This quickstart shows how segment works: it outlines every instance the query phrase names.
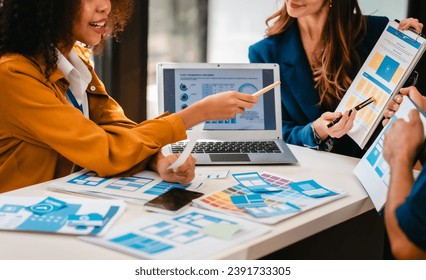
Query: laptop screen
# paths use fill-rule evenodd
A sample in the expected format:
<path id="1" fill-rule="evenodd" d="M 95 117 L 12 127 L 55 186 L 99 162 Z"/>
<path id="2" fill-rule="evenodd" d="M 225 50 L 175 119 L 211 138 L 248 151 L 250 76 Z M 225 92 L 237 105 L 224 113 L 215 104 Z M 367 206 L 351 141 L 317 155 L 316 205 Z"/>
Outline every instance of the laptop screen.
<path id="1" fill-rule="evenodd" d="M 173 113 L 181 110 L 210 95 L 226 91 L 236 91 L 251 94 L 279 80 L 279 66 L 275 64 L 223 64 L 201 63 L 159 63 L 157 67 L 157 72 L 159 96 L 159 113 L 166 112 Z M 207 121 L 203 126 L 204 135 L 209 139 L 227 139 L 226 137 L 246 139 L 248 138 L 271 139 L 281 138 L 281 114 L 280 89 L 278 87 L 259 97 L 258 102 L 251 108 L 246 110 L 244 114 L 239 114 L 233 119 L 213 121 Z"/>

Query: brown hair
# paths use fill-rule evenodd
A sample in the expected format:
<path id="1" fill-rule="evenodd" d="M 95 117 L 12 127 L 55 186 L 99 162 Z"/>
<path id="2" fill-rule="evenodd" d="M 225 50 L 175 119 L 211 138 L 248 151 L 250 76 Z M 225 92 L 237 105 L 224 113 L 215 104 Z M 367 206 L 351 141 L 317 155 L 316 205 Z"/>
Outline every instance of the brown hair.
<path id="1" fill-rule="evenodd" d="M 60 45 L 69 45 L 73 43 L 73 36 L 70 28 L 74 21 L 78 19 L 82 0 L 0 0 L 0 56 L 7 53 L 17 53 L 32 59 L 39 57 L 44 61 L 46 67 L 43 67 L 45 76 L 49 77 L 57 67 L 57 55 L 56 48 Z M 106 34 L 99 45 L 102 46 L 104 40 L 110 37 L 116 37 L 123 29 L 130 17 L 133 6 L 133 0 L 111 0 L 112 10 L 109 17 L 109 34 Z"/>
<path id="2" fill-rule="evenodd" d="M 313 71 L 315 85 L 319 92 L 320 101 L 320 105 L 328 109 L 334 109 L 342 98 L 352 81 L 349 75 L 350 70 L 360 68 L 362 62 L 356 50 L 365 35 L 366 29 L 366 21 L 356 0 L 339 0 L 333 1 L 321 38 L 322 44 L 324 48 L 322 53 L 316 59 Z M 267 36 L 273 36 L 281 33 L 288 29 L 297 19 L 293 18 L 287 13 L 285 1 L 283 7 L 265 20 L 268 27 L 265 34 Z M 270 22 L 274 20 L 270 27 Z"/>

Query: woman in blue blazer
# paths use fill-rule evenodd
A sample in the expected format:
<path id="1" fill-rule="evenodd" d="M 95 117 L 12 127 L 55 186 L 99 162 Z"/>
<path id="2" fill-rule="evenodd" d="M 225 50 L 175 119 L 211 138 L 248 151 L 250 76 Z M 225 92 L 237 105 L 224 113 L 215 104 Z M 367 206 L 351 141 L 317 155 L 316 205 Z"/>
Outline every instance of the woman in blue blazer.
<path id="1" fill-rule="evenodd" d="M 369 16 L 363 16 L 356 0 L 312 0 L 306 1 L 286 0 L 281 8 L 266 20 L 267 27 L 266 38 L 249 47 L 249 58 L 251 63 L 277 63 L 280 67 L 283 134 L 283 139 L 288 143 L 337 153 L 360 158 L 364 153 L 354 141 L 346 134 L 352 127 L 356 112 L 350 115 L 348 111 L 344 113 L 334 112 L 341 99 L 377 41 L 389 20 L 385 17 Z M 401 22 L 400 28 L 406 29 L 411 26 L 417 28 L 419 24 L 416 19 L 408 19 Z M 343 116 L 338 123 L 330 128 L 326 125 L 339 116 Z"/>

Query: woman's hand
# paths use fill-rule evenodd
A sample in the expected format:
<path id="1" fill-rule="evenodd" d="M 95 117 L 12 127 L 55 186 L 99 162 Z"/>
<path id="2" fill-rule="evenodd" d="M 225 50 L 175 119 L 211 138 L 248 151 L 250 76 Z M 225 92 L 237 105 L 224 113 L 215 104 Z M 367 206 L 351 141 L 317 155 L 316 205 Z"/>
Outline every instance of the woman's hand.
<path id="1" fill-rule="evenodd" d="M 407 30 L 411 28 L 415 30 L 417 33 L 421 33 L 423 28 L 423 24 L 418 21 L 418 19 L 414 18 L 409 18 L 402 20 L 399 24 L 398 29 L 403 30 Z"/>
<path id="2" fill-rule="evenodd" d="M 257 103 L 258 99 L 257 97 L 254 97 L 249 94 L 240 93 L 235 91 L 228 91 L 208 96 L 200 101 L 204 106 L 205 110 L 206 120 L 219 120 L 232 119 L 238 114 L 244 113 L 246 108 L 252 108 L 255 103 Z"/>
<path id="3" fill-rule="evenodd" d="M 190 155 L 187 160 L 180 166 L 174 169 L 169 169 L 169 166 L 176 161 L 179 156 L 178 154 L 173 154 L 165 157 L 160 151 L 155 157 L 151 166 L 153 170 L 158 172 L 162 180 L 170 182 L 175 182 L 186 185 L 190 183 L 195 177 L 195 159 Z"/>
<path id="4" fill-rule="evenodd" d="M 399 94 L 395 95 L 388 103 L 384 111 L 384 119 L 382 122 L 383 126 L 387 125 L 389 121 L 395 114 L 403 100 L 403 97 L 407 95 L 423 110 L 425 111 L 426 107 L 426 97 L 422 96 L 422 94 L 418 91 L 416 87 L 412 86 L 410 87 L 401 89 Z"/>
<path id="5" fill-rule="evenodd" d="M 339 138 L 345 135 L 353 126 L 354 120 L 356 116 L 356 110 L 349 110 L 343 113 L 339 112 L 326 112 L 321 115 L 321 117 L 314 122 L 314 127 L 315 131 L 321 139 L 323 141 L 329 137 L 335 138 Z M 341 116 L 341 119 L 337 123 L 330 127 L 327 126 L 333 121 Z"/>
<path id="6" fill-rule="evenodd" d="M 209 120 L 225 120 L 235 118 L 237 114 L 241 114 L 245 112 L 245 109 L 251 108 L 258 102 L 258 98 L 251 95 L 234 91 L 228 91 L 208 96 L 184 109 L 176 113 L 181 117 L 187 129 L 192 127 L 199 123 Z"/>

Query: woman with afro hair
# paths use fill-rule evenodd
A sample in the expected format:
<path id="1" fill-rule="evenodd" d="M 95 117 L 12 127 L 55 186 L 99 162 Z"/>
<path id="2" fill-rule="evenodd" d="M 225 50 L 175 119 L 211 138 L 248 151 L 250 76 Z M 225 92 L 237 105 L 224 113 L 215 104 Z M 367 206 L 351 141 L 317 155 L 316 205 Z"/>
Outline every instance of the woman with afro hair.
<path id="1" fill-rule="evenodd" d="M 71 174 L 78 167 L 95 171 L 99 176 L 126 176 L 148 168 L 158 172 L 163 180 L 185 184 L 194 179 L 195 161 L 191 156 L 183 165 L 175 169 L 167 169 L 177 159 L 176 155 L 163 156 L 161 152 L 163 146 L 186 138 L 186 129 L 207 120 L 229 119 L 251 107 L 258 99 L 247 94 L 230 91 L 210 96 L 175 114 L 165 114 L 138 124 L 127 118 L 118 103 L 109 96 L 90 63 L 91 49 L 100 50 L 104 41 L 110 37 L 116 37 L 123 29 L 131 14 L 134 1 L 126 0 L 0 0 L 0 193 Z"/>

